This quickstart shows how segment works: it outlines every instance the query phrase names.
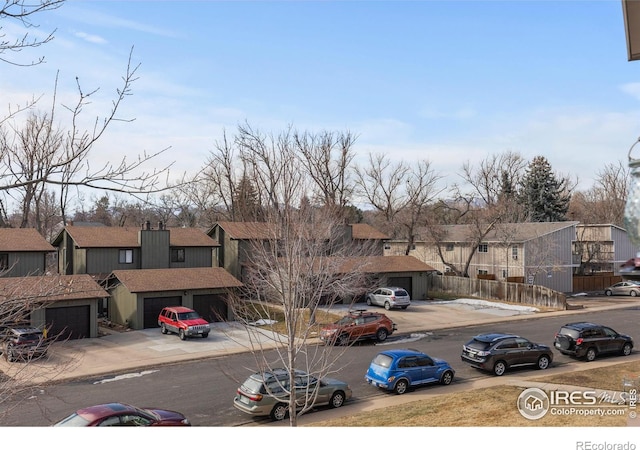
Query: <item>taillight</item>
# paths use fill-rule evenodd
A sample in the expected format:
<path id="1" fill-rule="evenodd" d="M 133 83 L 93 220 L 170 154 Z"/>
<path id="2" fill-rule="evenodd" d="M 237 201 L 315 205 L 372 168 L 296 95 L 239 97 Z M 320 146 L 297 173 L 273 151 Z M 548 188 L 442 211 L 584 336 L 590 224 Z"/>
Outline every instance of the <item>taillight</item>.
<path id="1" fill-rule="evenodd" d="M 249 394 L 243 391 L 239 388 L 237 391 L 238 394 L 246 397 L 253 401 L 258 402 L 262 400 L 263 396 L 262 394 Z"/>
<path id="2" fill-rule="evenodd" d="M 576 341 L 576 345 L 581 345 L 583 342 L 583 338 L 578 338 Z"/>

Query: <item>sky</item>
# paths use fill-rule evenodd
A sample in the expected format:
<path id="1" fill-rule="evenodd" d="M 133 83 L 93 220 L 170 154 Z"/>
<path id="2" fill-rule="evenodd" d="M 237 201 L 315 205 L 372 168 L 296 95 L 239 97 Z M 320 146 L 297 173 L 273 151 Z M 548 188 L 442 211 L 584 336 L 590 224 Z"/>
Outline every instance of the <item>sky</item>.
<path id="1" fill-rule="evenodd" d="M 621 0 L 459 1 L 143 1 L 67 0 L 61 8 L 38 16 L 31 34 L 56 32 L 52 43 L 11 56 L 21 63 L 44 56 L 47 62 L 35 67 L 0 66 L 0 112 L 40 95 L 40 109 L 49 109 L 57 76 L 57 103 L 70 106 L 77 98 L 77 79 L 85 93 L 98 89 L 82 113 L 88 125 L 106 115 L 131 57 L 137 78 L 118 115 L 124 120 L 112 124 L 96 148 L 97 156 L 110 160 L 163 151 L 151 166 L 160 168 L 172 163 L 172 175 L 197 173 L 224 133 L 231 137 L 243 122 L 265 133 L 279 134 L 290 126 L 300 131 L 350 132 L 358 137 L 354 147 L 359 165 L 371 154 L 385 154 L 393 161 L 428 160 L 444 186 L 460 182 L 461 166 L 467 162 L 476 167 L 481 160 L 509 151 L 521 154 L 527 161 L 542 154 L 556 173 L 577 179 L 579 189 L 589 189 L 600 170 L 610 164 L 628 164 L 629 149 L 640 135 L 640 61 L 628 61 Z M 10 37 L 24 32 L 16 24 L 3 22 L 3 32 Z M 60 124 L 68 123 L 69 113 L 58 107 Z"/>

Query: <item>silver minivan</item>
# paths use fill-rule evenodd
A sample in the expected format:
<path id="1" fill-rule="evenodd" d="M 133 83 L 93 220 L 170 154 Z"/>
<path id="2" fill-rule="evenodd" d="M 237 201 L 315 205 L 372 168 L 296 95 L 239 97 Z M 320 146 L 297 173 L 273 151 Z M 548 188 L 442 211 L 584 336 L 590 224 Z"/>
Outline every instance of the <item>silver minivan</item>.
<path id="1" fill-rule="evenodd" d="M 397 308 L 406 309 L 410 304 L 410 297 L 408 293 L 405 289 L 398 287 L 381 287 L 366 295 L 366 301 L 367 305 L 372 306 L 370 305 L 384 306 L 387 311 L 393 308 Z"/>

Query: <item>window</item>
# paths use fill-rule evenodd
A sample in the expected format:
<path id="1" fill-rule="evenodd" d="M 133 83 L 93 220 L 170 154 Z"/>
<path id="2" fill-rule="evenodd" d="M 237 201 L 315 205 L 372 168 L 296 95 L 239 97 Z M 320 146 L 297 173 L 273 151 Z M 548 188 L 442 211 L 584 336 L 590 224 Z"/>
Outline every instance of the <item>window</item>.
<path id="1" fill-rule="evenodd" d="M 449 243 L 451 244 L 446 244 L 446 251 L 453 251 L 454 249 L 454 244 Z"/>
<path id="2" fill-rule="evenodd" d="M 0 255 L 0 270 L 8 270 L 9 266 L 9 258 L 7 253 L 3 253 L 1 254 Z"/>
<path id="3" fill-rule="evenodd" d="M 479 274 L 477 275 L 488 275 L 488 271 L 486 270 L 479 269 L 477 273 Z"/>
<path id="4" fill-rule="evenodd" d="M 120 249 L 119 252 L 119 263 L 124 264 L 129 264 L 133 263 L 133 250 L 131 249 Z"/>
<path id="5" fill-rule="evenodd" d="M 488 253 L 488 244 L 482 244 L 478 245 L 478 252 L 481 253 Z"/>
<path id="6" fill-rule="evenodd" d="M 185 262 L 185 249 L 183 248 L 173 248 L 175 249 L 171 249 L 171 262 Z"/>
<path id="7" fill-rule="evenodd" d="M 512 258 L 513 260 L 517 260 L 518 258 L 518 247 L 516 246 L 512 246 L 511 251 L 512 249 Z"/>

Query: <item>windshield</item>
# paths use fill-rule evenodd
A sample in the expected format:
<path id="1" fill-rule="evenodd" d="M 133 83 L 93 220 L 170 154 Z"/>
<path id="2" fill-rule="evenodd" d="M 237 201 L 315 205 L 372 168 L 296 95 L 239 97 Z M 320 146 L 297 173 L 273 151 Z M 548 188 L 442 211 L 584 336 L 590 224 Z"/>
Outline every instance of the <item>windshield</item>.
<path id="1" fill-rule="evenodd" d="M 62 426 L 81 427 L 88 426 L 89 421 L 85 419 L 76 413 L 74 413 L 69 416 L 53 425 L 56 426 Z"/>
<path id="2" fill-rule="evenodd" d="M 354 323 L 354 319 L 352 317 L 348 317 L 348 316 L 342 318 L 336 322 L 335 323 L 335 324 L 340 325 L 349 325 Z"/>
<path id="3" fill-rule="evenodd" d="M 179 320 L 191 320 L 200 318 L 199 314 L 196 312 L 195 311 L 191 312 L 179 313 L 178 316 Z"/>

